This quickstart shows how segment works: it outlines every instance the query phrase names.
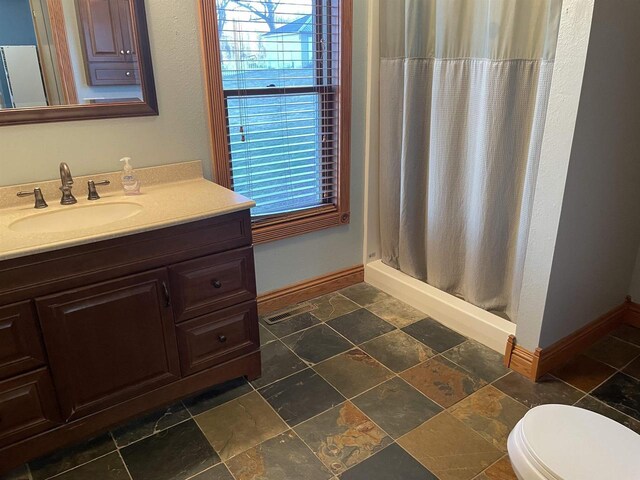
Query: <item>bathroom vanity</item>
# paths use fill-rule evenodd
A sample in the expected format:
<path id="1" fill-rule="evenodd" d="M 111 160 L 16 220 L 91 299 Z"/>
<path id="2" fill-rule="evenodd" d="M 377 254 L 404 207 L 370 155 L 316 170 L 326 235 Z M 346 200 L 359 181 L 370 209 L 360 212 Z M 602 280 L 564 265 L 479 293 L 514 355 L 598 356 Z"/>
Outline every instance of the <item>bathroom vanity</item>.
<path id="1" fill-rule="evenodd" d="M 53 198 L 46 198 L 53 211 L 41 213 L 30 206 L 0 210 L 0 437 L 0 473 L 29 460 L 102 431 L 131 418 L 230 379 L 245 376 L 252 380 L 260 375 L 260 361 L 255 278 L 249 208 L 254 204 L 245 198 L 199 177 L 148 185 L 140 197 L 123 197 L 116 186 L 105 192 L 99 202 L 89 203 L 77 190 L 78 205 L 62 206 Z M 87 228 L 80 226 L 65 227 L 65 219 L 47 223 L 34 215 L 67 215 L 71 218 L 101 218 L 96 205 L 136 204 L 136 214 Z M 199 162 L 191 162 L 184 167 L 199 172 Z M 168 168 L 159 174 L 175 178 Z M 45 185 L 45 197 L 52 187 Z"/>

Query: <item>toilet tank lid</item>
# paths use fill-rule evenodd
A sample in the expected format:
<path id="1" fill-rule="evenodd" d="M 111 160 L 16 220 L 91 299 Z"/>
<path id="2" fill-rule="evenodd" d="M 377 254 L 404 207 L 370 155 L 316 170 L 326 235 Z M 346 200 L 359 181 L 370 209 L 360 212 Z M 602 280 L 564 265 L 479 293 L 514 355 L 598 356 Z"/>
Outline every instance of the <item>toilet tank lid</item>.
<path id="1" fill-rule="evenodd" d="M 536 407 L 526 413 L 522 423 L 522 434 L 525 446 L 531 455 L 554 476 L 567 480 L 578 479 L 601 479 L 608 478 L 620 480 L 640 478 L 640 435 L 612 420 L 594 412 L 573 406 L 551 404 Z"/>

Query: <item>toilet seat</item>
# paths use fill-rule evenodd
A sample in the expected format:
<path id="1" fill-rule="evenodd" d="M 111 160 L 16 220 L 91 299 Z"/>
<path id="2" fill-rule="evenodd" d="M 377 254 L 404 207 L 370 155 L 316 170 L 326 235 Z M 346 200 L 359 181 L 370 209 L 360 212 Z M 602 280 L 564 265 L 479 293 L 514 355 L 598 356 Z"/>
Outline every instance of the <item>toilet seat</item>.
<path id="1" fill-rule="evenodd" d="M 516 472 L 521 480 L 580 480 L 595 479 L 638 480 L 640 476 L 640 435 L 612 420 L 596 413 L 576 407 L 561 405 L 543 405 L 530 410 L 516 426 L 509 436 L 508 448 L 510 458 Z"/>

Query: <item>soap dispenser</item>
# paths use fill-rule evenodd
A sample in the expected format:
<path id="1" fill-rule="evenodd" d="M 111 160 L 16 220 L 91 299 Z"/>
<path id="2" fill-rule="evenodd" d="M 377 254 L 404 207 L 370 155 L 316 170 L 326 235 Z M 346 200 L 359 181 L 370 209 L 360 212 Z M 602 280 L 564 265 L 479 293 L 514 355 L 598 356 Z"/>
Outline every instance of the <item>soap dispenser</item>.
<path id="1" fill-rule="evenodd" d="M 125 195 L 136 195 L 140 194 L 140 182 L 136 177 L 133 168 L 129 163 L 131 159 L 130 157 L 125 157 L 119 160 L 125 163 L 123 170 L 122 177 L 121 177 L 123 189 Z"/>

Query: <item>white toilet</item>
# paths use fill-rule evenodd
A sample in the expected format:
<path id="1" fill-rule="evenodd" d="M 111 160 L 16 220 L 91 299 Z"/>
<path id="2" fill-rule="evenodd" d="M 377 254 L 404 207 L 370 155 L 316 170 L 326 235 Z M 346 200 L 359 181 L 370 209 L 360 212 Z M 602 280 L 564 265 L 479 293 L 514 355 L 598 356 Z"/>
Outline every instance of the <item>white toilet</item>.
<path id="1" fill-rule="evenodd" d="M 508 451 L 511 463 L 519 480 L 640 480 L 640 435 L 608 418 L 590 411 L 576 407 L 563 405 L 543 405 L 534 408 L 525 415 L 511 432 L 508 439 Z"/>

